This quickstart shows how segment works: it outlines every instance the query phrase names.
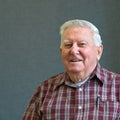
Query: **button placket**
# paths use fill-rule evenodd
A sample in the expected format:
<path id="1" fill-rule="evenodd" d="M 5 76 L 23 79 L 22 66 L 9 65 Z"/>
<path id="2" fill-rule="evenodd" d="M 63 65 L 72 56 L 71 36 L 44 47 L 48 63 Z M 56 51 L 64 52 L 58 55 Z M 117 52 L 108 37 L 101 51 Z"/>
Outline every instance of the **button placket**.
<path id="1" fill-rule="evenodd" d="M 75 99 L 76 97 L 75 102 L 75 106 L 76 104 L 75 111 L 76 117 L 74 118 L 78 119 L 82 119 L 80 117 L 82 113 L 83 106 L 82 102 L 83 104 L 83 89 L 84 88 L 80 87 L 76 89 L 76 93 L 75 97 L 76 95 Z"/>

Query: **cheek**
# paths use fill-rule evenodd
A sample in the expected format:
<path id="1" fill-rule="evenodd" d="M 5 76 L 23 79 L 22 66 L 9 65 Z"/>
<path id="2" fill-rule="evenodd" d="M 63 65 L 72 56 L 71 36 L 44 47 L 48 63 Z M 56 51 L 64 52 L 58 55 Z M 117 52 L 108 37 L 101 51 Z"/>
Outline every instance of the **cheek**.
<path id="1" fill-rule="evenodd" d="M 67 58 L 68 54 L 68 53 L 69 52 L 63 51 L 62 50 L 61 55 L 63 59 L 66 58 Z"/>
<path id="2" fill-rule="evenodd" d="M 95 63 L 96 62 L 98 58 L 97 53 L 93 52 L 93 54 L 92 52 L 90 58 L 91 62 Z"/>
<path id="3" fill-rule="evenodd" d="M 67 57 L 66 53 L 62 52 L 61 53 L 62 62 L 64 63 L 67 58 Z"/>
<path id="4" fill-rule="evenodd" d="M 87 62 L 93 61 L 97 59 L 97 54 L 98 53 L 94 52 L 94 49 L 93 51 L 89 50 L 87 52 L 86 50 L 83 54 L 84 59 L 87 59 L 89 61 Z"/>

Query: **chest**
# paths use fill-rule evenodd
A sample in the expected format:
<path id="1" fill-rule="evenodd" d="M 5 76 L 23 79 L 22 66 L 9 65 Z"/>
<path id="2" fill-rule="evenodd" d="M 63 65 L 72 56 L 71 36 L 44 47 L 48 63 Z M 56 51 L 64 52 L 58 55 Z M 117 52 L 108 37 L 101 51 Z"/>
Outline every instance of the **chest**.
<path id="1" fill-rule="evenodd" d="M 99 84 L 95 83 L 94 84 L 89 83 L 85 85 L 78 88 L 73 88 L 66 86 L 61 86 L 57 89 L 54 91 L 48 91 L 45 98 L 43 103 L 40 109 L 42 113 L 43 117 L 43 119 L 50 120 L 92 120 L 107 120 L 105 119 L 111 120 L 115 120 L 119 117 L 120 113 L 120 104 L 117 95 L 117 93 L 113 90 L 109 88 L 102 86 L 102 88 Z"/>

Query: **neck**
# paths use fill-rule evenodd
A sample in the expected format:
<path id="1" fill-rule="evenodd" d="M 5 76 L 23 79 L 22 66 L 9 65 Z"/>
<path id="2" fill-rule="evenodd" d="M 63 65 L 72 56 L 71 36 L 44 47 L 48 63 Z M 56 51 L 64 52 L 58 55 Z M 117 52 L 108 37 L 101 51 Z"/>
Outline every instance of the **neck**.
<path id="1" fill-rule="evenodd" d="M 69 76 L 72 81 L 76 83 L 81 81 L 88 77 L 90 75 L 84 76 L 79 73 L 68 73 Z"/>

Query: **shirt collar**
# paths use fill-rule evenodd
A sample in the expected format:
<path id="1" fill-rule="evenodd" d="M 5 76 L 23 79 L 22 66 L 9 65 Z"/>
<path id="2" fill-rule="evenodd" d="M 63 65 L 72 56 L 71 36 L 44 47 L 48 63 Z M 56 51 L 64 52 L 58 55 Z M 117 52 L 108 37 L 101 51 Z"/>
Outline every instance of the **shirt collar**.
<path id="1" fill-rule="evenodd" d="M 61 74 L 57 75 L 57 77 L 55 77 L 56 81 L 55 82 L 54 89 L 55 89 L 64 84 L 66 79 L 68 75 L 67 76 L 67 72 L 62 72 L 64 73 L 59 73 Z"/>
<path id="2" fill-rule="evenodd" d="M 89 79 L 91 79 L 95 77 L 97 77 L 97 78 L 103 85 L 104 81 L 104 78 L 102 77 L 104 72 L 104 70 L 100 65 L 99 63 L 98 63 L 95 69 L 91 75 L 90 75 Z M 55 83 L 54 89 L 55 89 L 60 86 L 67 83 L 65 82 L 70 80 L 70 79 L 67 73 L 68 72 L 64 72 L 60 74 L 59 74 L 56 79 L 57 79 Z"/>
<path id="3" fill-rule="evenodd" d="M 76 88 L 78 88 L 83 85 L 83 84 L 89 80 L 89 77 L 87 77 L 87 78 L 77 83 L 71 82 L 73 81 L 69 78 L 68 77 L 65 81 L 65 85 Z"/>
<path id="4" fill-rule="evenodd" d="M 96 66 L 95 70 L 93 72 L 90 77 L 91 80 L 93 77 L 97 77 L 98 80 L 103 84 L 104 83 L 104 79 L 103 74 L 104 74 L 104 70 L 99 63 L 96 65 Z"/>

